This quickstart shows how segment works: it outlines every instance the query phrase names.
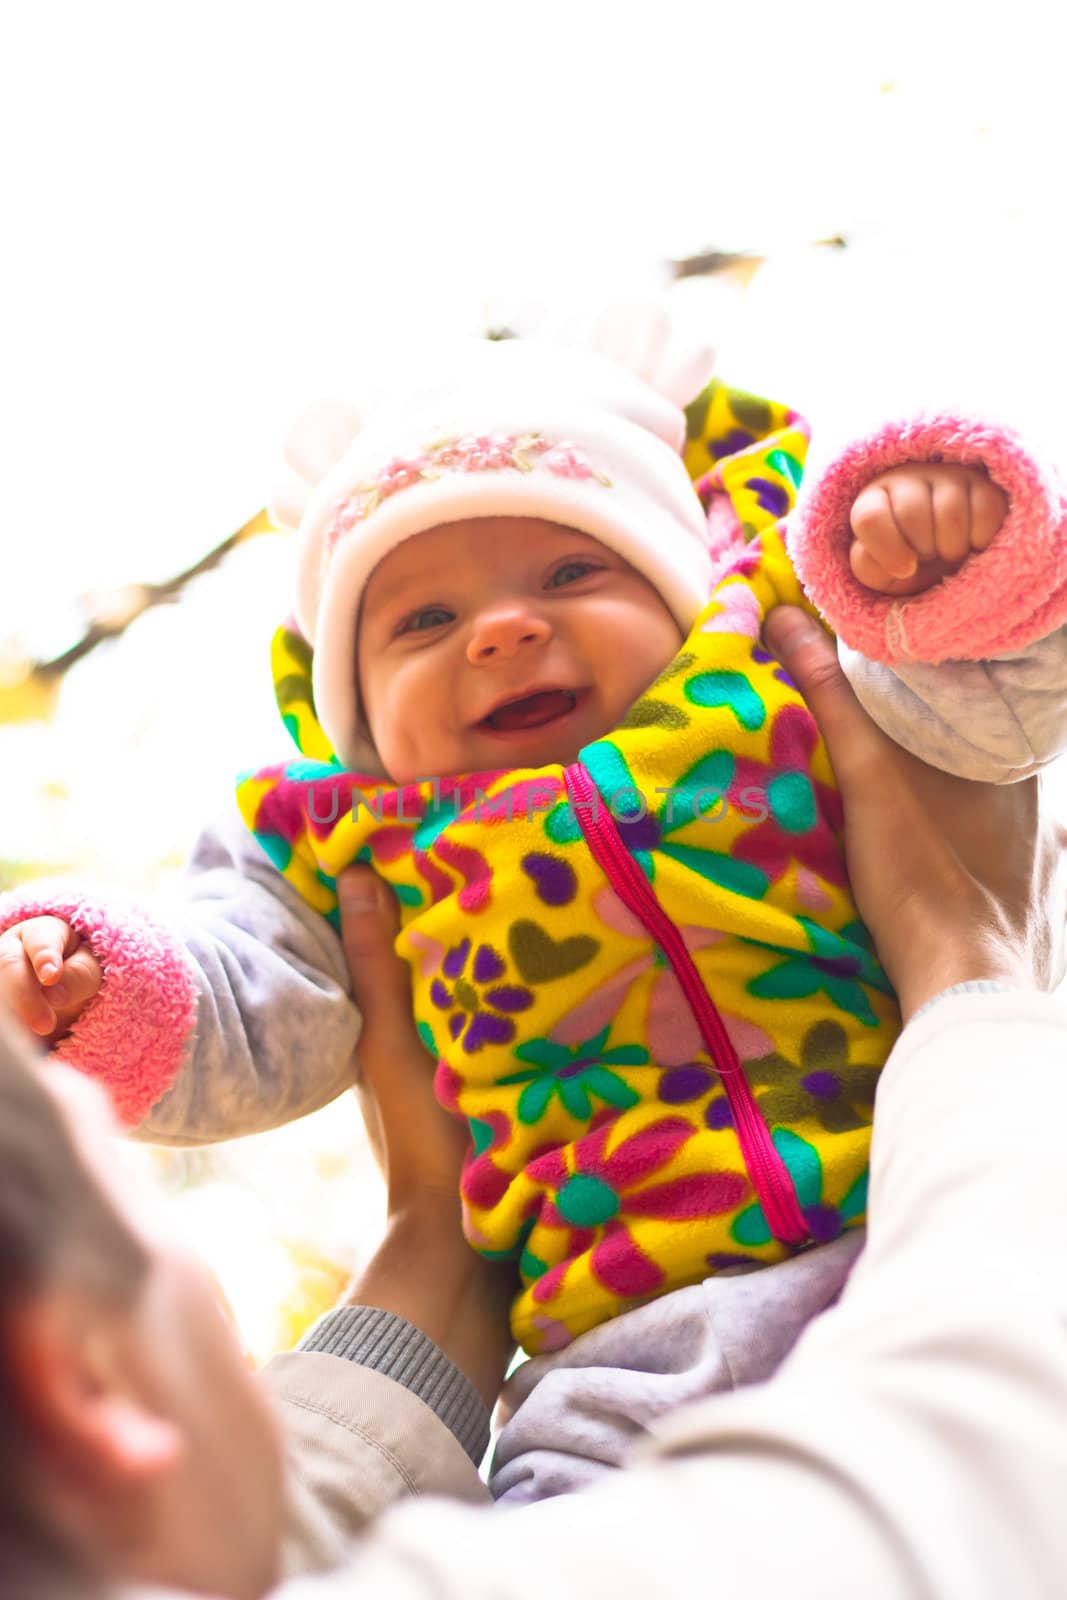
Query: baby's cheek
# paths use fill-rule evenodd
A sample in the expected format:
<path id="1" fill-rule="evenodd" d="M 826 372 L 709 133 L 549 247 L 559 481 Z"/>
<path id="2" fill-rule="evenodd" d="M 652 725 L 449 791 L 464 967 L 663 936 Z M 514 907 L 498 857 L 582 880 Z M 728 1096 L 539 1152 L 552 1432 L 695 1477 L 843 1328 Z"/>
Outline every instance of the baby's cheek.
<path id="1" fill-rule="evenodd" d="M 620 716 L 645 693 L 676 657 L 684 642 L 679 629 L 673 623 L 668 627 L 662 625 L 634 641 L 634 647 L 629 651 L 615 651 L 616 670 L 622 671 L 622 680 L 617 693 L 619 704 L 616 708 Z"/>
<path id="2" fill-rule="evenodd" d="M 391 717 L 387 715 L 371 729 L 373 741 L 384 769 L 393 783 L 402 784 L 431 778 L 451 769 L 444 738 L 431 720 L 432 714 L 428 709 L 421 712 L 407 708 Z"/>

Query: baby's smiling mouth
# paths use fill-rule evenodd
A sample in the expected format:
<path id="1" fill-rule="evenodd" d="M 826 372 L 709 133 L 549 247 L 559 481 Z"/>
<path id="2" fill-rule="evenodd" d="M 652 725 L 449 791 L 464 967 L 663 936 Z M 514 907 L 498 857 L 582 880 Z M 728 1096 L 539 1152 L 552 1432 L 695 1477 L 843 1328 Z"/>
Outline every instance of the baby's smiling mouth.
<path id="1" fill-rule="evenodd" d="M 577 706 L 580 692 L 560 689 L 541 690 L 509 701 L 498 707 L 481 720 L 479 726 L 489 731 L 499 733 L 515 733 L 544 727 L 569 715 Z"/>

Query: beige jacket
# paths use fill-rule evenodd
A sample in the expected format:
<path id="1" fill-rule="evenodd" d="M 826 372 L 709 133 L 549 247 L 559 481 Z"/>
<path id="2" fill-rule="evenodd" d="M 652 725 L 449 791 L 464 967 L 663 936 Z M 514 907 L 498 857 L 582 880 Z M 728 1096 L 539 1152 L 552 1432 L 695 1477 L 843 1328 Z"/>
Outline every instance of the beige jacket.
<path id="1" fill-rule="evenodd" d="M 663 1423 L 632 1465 L 586 1491 L 515 1510 L 489 1510 L 471 1460 L 426 1404 L 391 1379 L 328 1355 L 293 1353 L 267 1368 L 294 1443 L 290 1577 L 273 1600 L 336 1600 L 355 1595 L 393 1600 L 622 1600 L 696 1592 L 752 1600 L 788 1595 L 790 1599 L 1058 1600 L 1067 1590 L 1067 1222 L 1067 1011 L 1057 998 L 1015 993 L 971 993 L 945 997 L 906 1029 L 885 1070 L 877 1104 L 868 1245 L 838 1306 L 816 1319 L 773 1380 L 688 1406 Z M 389 1505 L 394 1508 L 368 1532 L 368 1520 Z"/>

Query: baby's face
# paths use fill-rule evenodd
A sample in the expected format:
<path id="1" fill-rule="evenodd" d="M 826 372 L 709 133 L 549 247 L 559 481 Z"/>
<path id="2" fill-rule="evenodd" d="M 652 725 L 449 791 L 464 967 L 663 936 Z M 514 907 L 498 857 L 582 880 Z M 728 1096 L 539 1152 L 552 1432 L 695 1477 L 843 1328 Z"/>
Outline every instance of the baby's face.
<path id="1" fill-rule="evenodd" d="M 677 653 L 683 638 L 671 613 L 652 585 L 622 558 L 595 539 L 561 525 L 529 518 L 490 517 L 445 525 L 409 538 L 376 567 L 364 591 L 358 642 L 360 704 L 385 771 L 396 784 L 471 771 L 572 762 L 580 748 L 616 727 L 630 706 Z"/>

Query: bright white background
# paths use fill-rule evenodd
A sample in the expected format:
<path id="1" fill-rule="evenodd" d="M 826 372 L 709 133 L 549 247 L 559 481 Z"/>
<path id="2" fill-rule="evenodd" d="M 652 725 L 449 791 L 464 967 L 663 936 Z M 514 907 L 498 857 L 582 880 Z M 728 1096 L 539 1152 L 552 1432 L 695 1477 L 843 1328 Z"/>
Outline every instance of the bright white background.
<path id="1" fill-rule="evenodd" d="M 285 425 L 308 399 L 357 394 L 366 365 L 496 321 L 529 325 L 547 302 L 617 296 L 664 281 L 664 259 L 714 246 L 767 257 L 745 294 L 699 285 L 724 377 L 793 404 L 813 419 L 817 461 L 848 430 L 895 411 L 948 400 L 1004 414 L 1064 463 L 1063 172 L 1067 124 L 1055 8 L 1020 3 L 772 4 L 418 3 L 98 4 L 9 7 L 0 39 L 0 453 L 0 649 L 47 657 L 78 636 L 80 594 L 169 574 L 196 558 L 265 502 Z M 198 824 L 229 791 L 234 770 L 283 752 L 270 700 L 265 642 L 288 604 L 289 546 L 267 537 L 71 675 L 51 725 L 0 728 L 0 855 L 15 861 L 84 866 L 137 886 L 180 860 Z M 273 1139 L 159 1168 L 180 1189 L 191 1235 L 208 1246 L 256 1351 L 290 1331 L 278 1303 L 328 1293 L 330 1273 L 316 1255 L 347 1258 L 369 1238 L 356 1213 L 377 1211 L 370 1176 L 347 1156 L 359 1133 L 349 1107 Z M 813 246 L 841 233 L 845 250 Z"/>

